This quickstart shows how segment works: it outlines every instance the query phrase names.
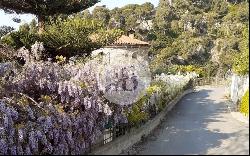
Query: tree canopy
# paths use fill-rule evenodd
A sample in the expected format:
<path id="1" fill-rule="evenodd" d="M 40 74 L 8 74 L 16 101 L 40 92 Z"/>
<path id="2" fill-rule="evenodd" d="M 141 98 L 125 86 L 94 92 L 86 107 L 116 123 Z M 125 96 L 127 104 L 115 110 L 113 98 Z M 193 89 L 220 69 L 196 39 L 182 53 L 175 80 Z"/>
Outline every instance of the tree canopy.
<path id="1" fill-rule="evenodd" d="M 14 0 L 16 1 L 10 0 L 1 0 L 0 3 L 0 9 L 6 10 L 13 11 L 17 13 L 30 13 L 36 15 L 37 15 L 39 24 L 40 31 L 43 31 L 44 27 L 45 18 L 46 16 L 50 16 L 58 14 L 69 14 L 76 13 L 83 10 L 88 8 L 100 1 L 98 0 L 45 0 L 47 1 L 41 0 Z"/>
<path id="2" fill-rule="evenodd" d="M 152 67 L 155 71 L 161 68 L 165 70 L 170 69 L 172 65 L 178 65 L 182 64 L 187 65 L 194 65 L 201 66 L 207 69 L 213 66 L 215 67 L 218 75 L 222 76 L 227 70 L 232 69 L 239 74 L 247 73 L 249 70 L 248 61 L 249 63 L 248 52 L 248 39 L 246 39 L 246 31 L 249 27 L 249 12 L 248 1 L 240 0 L 231 1 L 217 0 L 205 1 L 197 0 L 177 0 L 173 1 L 169 0 L 160 0 L 159 5 L 156 9 L 156 12 L 153 24 L 154 25 L 153 32 L 155 34 L 155 38 L 152 43 L 151 50 L 150 50 L 153 56 Z M 213 65 L 211 66 L 211 61 Z"/>

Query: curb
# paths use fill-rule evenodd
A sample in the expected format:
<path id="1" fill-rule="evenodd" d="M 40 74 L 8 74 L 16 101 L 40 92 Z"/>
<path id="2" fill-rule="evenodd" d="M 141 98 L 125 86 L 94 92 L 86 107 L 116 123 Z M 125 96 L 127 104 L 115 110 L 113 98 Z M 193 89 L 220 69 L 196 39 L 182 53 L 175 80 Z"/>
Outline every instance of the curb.
<path id="1" fill-rule="evenodd" d="M 243 123 L 248 124 L 249 124 L 249 117 L 244 116 L 242 113 L 236 111 L 236 109 L 233 103 L 231 102 L 233 101 L 227 100 L 225 102 L 230 113 L 233 118 Z"/>

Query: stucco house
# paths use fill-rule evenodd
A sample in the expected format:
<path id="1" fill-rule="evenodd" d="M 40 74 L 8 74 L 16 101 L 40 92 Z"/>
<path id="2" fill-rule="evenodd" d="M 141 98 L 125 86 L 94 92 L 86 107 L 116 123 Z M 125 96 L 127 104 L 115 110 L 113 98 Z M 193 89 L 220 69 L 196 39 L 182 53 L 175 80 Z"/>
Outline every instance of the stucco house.
<path id="1" fill-rule="evenodd" d="M 96 58 L 99 61 L 95 67 L 96 69 L 98 79 L 100 86 L 105 92 L 105 97 L 111 101 L 120 105 L 127 105 L 133 103 L 138 100 L 139 97 L 145 90 L 150 84 L 151 80 L 151 75 L 149 67 L 148 52 L 150 45 L 150 43 L 139 40 L 134 37 L 134 32 L 130 31 L 127 36 L 123 35 L 119 38 L 113 43 L 100 49 L 96 50 L 92 52 L 92 56 Z M 100 55 L 102 57 L 96 57 Z"/>
<path id="2" fill-rule="evenodd" d="M 136 32 L 133 30 L 131 30 L 127 32 L 127 35 L 123 35 L 119 38 L 113 43 L 103 48 L 100 48 L 105 51 L 108 51 L 108 49 L 116 49 L 117 52 L 119 52 L 119 50 L 126 50 L 129 56 L 130 55 L 132 56 L 130 57 L 135 57 L 138 55 L 145 57 L 143 58 L 147 60 L 148 60 L 148 52 L 150 45 L 148 42 L 143 41 L 136 39 L 134 33 Z M 95 54 L 95 51 L 94 52 Z"/>

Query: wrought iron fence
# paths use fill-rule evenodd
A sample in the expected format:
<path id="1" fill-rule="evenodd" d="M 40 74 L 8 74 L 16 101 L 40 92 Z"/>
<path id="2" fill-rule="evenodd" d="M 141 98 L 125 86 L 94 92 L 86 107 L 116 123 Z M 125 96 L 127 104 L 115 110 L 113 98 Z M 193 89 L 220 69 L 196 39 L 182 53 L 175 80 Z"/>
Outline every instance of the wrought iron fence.
<path id="1" fill-rule="evenodd" d="M 90 146 L 89 147 L 89 148 L 85 154 L 89 154 L 90 153 L 95 149 L 104 145 L 110 142 L 111 142 L 117 138 L 126 134 L 130 132 L 130 131 L 133 126 L 128 123 L 127 124 L 123 123 L 121 124 L 119 124 L 114 126 L 112 125 L 104 130 L 103 134 L 98 141 L 94 144 Z"/>

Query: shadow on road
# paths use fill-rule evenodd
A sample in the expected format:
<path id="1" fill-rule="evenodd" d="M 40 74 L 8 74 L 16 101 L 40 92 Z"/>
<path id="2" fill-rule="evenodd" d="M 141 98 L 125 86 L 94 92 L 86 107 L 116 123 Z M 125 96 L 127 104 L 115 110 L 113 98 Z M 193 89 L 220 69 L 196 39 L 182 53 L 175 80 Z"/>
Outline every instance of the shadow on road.
<path id="1" fill-rule="evenodd" d="M 165 154 L 169 155 L 198 154 L 205 154 L 209 153 L 214 154 L 245 154 L 249 153 L 249 148 L 244 146 L 248 146 L 249 142 L 245 145 L 241 144 L 242 140 L 248 140 L 249 136 L 248 128 L 241 125 L 237 122 L 232 120 L 232 121 L 227 118 L 229 114 L 221 95 L 220 90 L 202 89 L 197 92 L 189 94 L 182 98 L 170 113 L 169 112 L 164 121 L 146 139 L 134 146 L 129 150 L 130 154 Z M 223 144 L 223 148 L 219 147 Z"/>

